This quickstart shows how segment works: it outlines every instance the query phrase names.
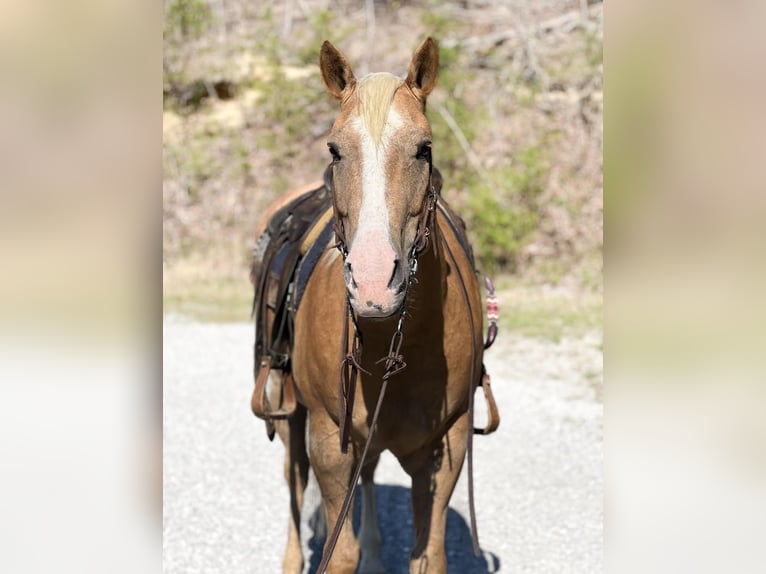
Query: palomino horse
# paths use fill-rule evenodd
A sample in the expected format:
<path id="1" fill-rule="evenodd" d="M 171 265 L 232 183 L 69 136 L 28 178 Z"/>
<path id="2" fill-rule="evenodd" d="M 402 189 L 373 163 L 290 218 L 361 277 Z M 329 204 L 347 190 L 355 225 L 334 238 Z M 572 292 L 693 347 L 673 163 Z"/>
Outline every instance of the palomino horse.
<path id="1" fill-rule="evenodd" d="M 306 285 L 295 317 L 290 363 L 298 406 L 293 416 L 273 422 L 286 447 L 285 472 L 290 492 L 289 538 L 283 562 L 284 572 L 301 572 L 300 513 L 310 465 L 318 480 L 327 525 L 337 525 L 334 553 L 325 568 L 334 573 L 384 572 L 380 556 L 381 538 L 376 519 L 373 473 L 381 452 L 390 450 L 412 480 L 412 505 L 415 539 L 410 556 L 410 572 L 446 573 L 445 530 L 449 500 L 462 467 L 473 426 L 469 405 L 482 376 L 481 301 L 476 276 L 460 223 L 439 202 L 431 160 L 431 130 L 425 115 L 426 98 L 435 86 L 438 70 L 438 49 L 430 37 L 415 51 L 405 80 L 385 72 L 357 79 L 344 55 L 327 41 L 322 45 L 320 68 L 328 92 L 340 102 L 340 112 L 328 137 L 332 161 L 324 180 L 332 195 L 337 250 L 329 241 Z M 361 472 L 362 522 L 358 540 L 354 535 L 348 514 L 339 521 L 348 491 L 353 489 Z M 385 400 L 378 400 L 391 378 Z M 329 535 L 324 557 L 332 552 Z M 364 466 L 358 463 L 367 449 Z"/>

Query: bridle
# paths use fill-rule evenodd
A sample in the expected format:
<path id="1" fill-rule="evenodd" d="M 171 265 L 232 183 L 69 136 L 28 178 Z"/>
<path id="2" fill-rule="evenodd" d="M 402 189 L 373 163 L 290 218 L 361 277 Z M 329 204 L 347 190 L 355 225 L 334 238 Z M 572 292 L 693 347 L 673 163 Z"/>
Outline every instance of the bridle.
<path id="1" fill-rule="evenodd" d="M 357 484 L 370 447 L 389 380 L 407 366 L 401 351 L 404 339 L 403 323 L 407 314 L 406 305 L 411 285 L 417 281 L 418 257 L 432 244 L 436 251 L 440 239 L 458 275 L 471 325 L 471 370 L 468 403 L 468 441 L 467 448 L 469 483 L 469 504 L 473 546 L 476 555 L 480 553 L 476 524 L 473 488 L 473 469 L 472 440 L 474 432 L 474 406 L 476 346 L 472 309 L 463 278 L 441 230 L 437 230 L 440 238 L 435 238 L 436 228 L 436 207 L 438 196 L 434 183 L 432 159 L 429 154 L 429 175 L 428 190 L 409 257 L 410 269 L 400 310 L 396 329 L 392 336 L 387 355 L 378 360 L 375 364 L 384 363 L 385 370 L 382 379 L 382 383 L 363 450 L 355 469 L 339 515 L 329 539 L 317 572 L 323 574 L 332 555 L 353 499 L 353 493 Z M 348 290 L 346 289 L 344 326 L 341 347 L 341 366 L 339 378 L 339 408 L 338 417 L 340 448 L 342 453 L 347 453 L 350 433 L 357 378 L 360 371 L 370 375 L 361 365 L 362 339 L 356 316 L 350 303 Z M 334 229 L 338 248 L 345 264 L 348 252 L 344 226 L 334 205 Z M 325 184 L 334 195 L 331 164 L 325 172 Z M 353 336 L 349 349 L 349 325 L 353 325 Z"/>
<path id="2" fill-rule="evenodd" d="M 400 305 L 397 326 L 390 343 L 388 354 L 375 363 L 385 362 L 386 371 L 383 377 L 384 382 L 405 368 L 406 364 L 401 353 L 403 341 L 403 323 L 407 314 L 406 305 L 411 286 L 417 281 L 418 256 L 428 248 L 431 231 L 435 225 L 435 216 L 438 194 L 433 181 L 433 167 L 429 156 L 429 176 L 428 189 L 409 256 L 409 275 L 406 282 L 404 296 Z M 348 289 L 346 291 L 344 316 L 348 317 L 344 324 L 341 348 L 341 370 L 339 380 L 339 411 L 340 447 L 342 454 L 347 452 L 357 377 L 360 371 L 370 375 L 361 365 L 362 339 L 356 316 L 350 303 Z M 336 247 L 341 254 L 344 266 L 348 253 L 343 223 L 335 208 L 333 225 L 336 236 Z M 325 175 L 325 183 L 332 192 L 332 180 L 328 181 L 332 168 L 332 163 Z M 349 350 L 349 323 L 353 326 L 353 336 Z M 385 385 L 381 391 L 381 397 L 384 392 Z M 370 428 L 374 428 L 375 418 Z"/>
<path id="3" fill-rule="evenodd" d="M 413 276 L 417 268 L 417 257 L 428 247 L 429 239 L 435 220 L 435 211 L 438 194 L 433 181 L 433 164 L 429 154 L 429 171 L 428 192 L 424 201 L 424 208 L 421 212 L 416 233 L 410 253 L 409 261 L 410 265 L 410 275 Z M 340 252 L 345 265 L 348 254 L 347 241 L 343 222 L 338 214 L 338 210 L 334 199 L 335 195 L 332 174 L 333 164 L 330 164 L 325 172 L 324 179 L 325 186 L 333 195 L 333 228 L 336 238 L 335 246 Z"/>

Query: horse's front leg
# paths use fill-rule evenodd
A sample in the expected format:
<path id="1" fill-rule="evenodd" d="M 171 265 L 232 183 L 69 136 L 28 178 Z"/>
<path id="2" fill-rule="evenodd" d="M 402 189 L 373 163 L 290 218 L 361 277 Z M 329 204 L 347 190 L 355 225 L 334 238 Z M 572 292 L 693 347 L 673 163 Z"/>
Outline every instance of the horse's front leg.
<path id="1" fill-rule="evenodd" d="M 283 574 L 301 574 L 304 564 L 300 538 L 300 525 L 304 494 L 308 480 L 309 461 L 305 441 L 306 411 L 302 405 L 298 405 L 293 416 L 286 420 L 274 420 L 275 427 L 285 446 L 284 473 L 289 490 L 290 498 L 290 513 L 288 531 L 288 540 L 283 560 Z"/>
<path id="2" fill-rule="evenodd" d="M 425 574 L 447 573 L 447 564 L 445 546 L 446 523 L 449 501 L 460 473 L 466 448 L 468 416 L 463 414 L 453 425 L 442 439 L 437 443 L 400 460 L 403 467 L 412 479 L 412 505 L 415 536 L 415 544 L 410 555 L 410 574 Z"/>
<path id="3" fill-rule="evenodd" d="M 361 511 L 361 520 L 358 537 L 360 548 L 360 555 L 359 574 L 385 574 L 386 570 L 381 560 L 381 553 L 382 539 L 379 527 L 374 478 L 374 471 L 380 457 L 375 457 L 371 460 L 367 461 L 361 472 L 361 494 L 362 498 Z"/>
<path id="4" fill-rule="evenodd" d="M 341 453 L 339 445 L 339 431 L 337 426 L 325 412 L 310 412 L 310 425 L 309 448 L 311 463 L 320 487 L 327 526 L 327 539 L 325 543 L 325 551 L 348 490 L 354 486 L 349 484 L 353 473 L 355 461 L 353 446 L 350 445 L 348 454 Z M 353 532 L 351 516 L 350 511 L 345 520 L 332 557 L 325 572 L 332 574 L 354 574 L 359 558 L 359 546 Z"/>

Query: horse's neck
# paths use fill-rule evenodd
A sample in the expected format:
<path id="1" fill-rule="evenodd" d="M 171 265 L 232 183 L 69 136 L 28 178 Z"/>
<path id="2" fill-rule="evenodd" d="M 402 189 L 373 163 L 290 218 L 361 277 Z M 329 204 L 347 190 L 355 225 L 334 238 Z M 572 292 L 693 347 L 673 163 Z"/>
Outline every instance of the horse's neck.
<path id="1" fill-rule="evenodd" d="M 442 316 L 446 285 L 447 267 L 444 258 L 443 245 L 435 246 L 433 241 L 439 241 L 439 231 L 437 227 L 431 231 L 428 247 L 420 255 L 418 261 L 418 270 L 415 278 L 417 282 L 411 287 L 411 293 L 407 296 L 413 300 L 408 301 L 407 308 L 411 310 L 411 319 L 413 323 L 429 323 Z"/>

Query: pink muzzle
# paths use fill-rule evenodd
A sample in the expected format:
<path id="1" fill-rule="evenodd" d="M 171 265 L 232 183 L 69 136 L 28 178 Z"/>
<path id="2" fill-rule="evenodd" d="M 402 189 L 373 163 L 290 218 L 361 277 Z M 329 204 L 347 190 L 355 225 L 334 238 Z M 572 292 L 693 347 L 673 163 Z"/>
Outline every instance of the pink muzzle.
<path id="1" fill-rule="evenodd" d="M 347 288 L 350 295 L 351 303 L 358 315 L 369 317 L 383 317 L 394 313 L 401 304 L 403 296 L 401 267 L 397 255 L 390 245 L 387 239 L 368 234 L 357 238 L 354 242 L 346 260 L 345 276 Z"/>

